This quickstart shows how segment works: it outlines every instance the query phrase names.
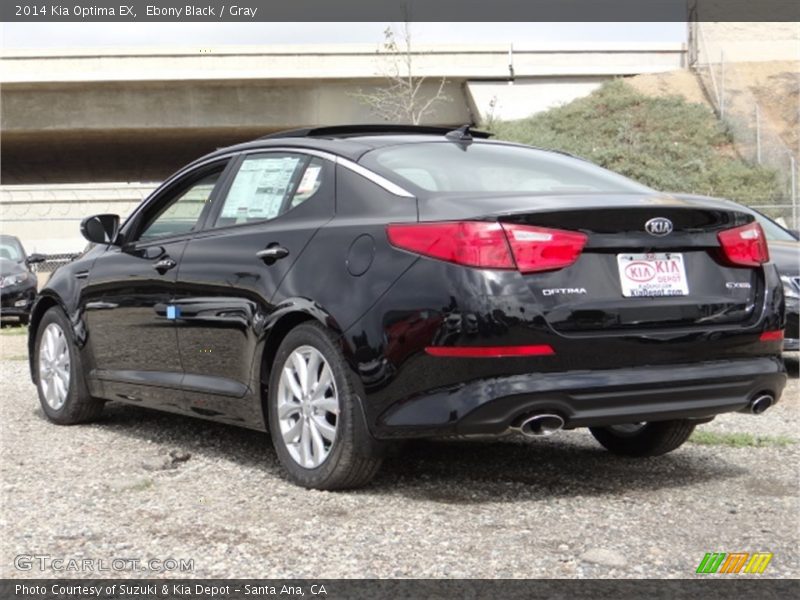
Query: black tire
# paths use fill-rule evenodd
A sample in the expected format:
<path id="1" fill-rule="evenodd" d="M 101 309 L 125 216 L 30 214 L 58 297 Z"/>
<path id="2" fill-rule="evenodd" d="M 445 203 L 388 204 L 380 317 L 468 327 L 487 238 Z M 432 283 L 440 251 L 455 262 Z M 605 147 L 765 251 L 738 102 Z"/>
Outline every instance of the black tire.
<path id="1" fill-rule="evenodd" d="M 634 433 L 623 433 L 606 427 L 598 428 L 590 428 L 591 433 L 599 443 L 612 453 L 632 457 L 647 457 L 663 455 L 676 449 L 686 442 L 694 430 L 696 425 L 692 421 L 684 420 L 667 421 L 646 423 Z"/>
<path id="2" fill-rule="evenodd" d="M 270 371 L 268 390 L 268 412 L 269 428 L 278 459 L 292 481 L 304 487 L 322 490 L 337 490 L 363 487 L 375 476 L 382 462 L 380 447 L 369 434 L 351 373 L 333 335 L 321 325 L 315 322 L 307 322 L 301 324 L 289 332 L 279 347 Z M 303 346 L 310 346 L 322 354 L 330 367 L 339 400 L 339 411 L 336 421 L 336 436 L 324 461 L 317 468 L 304 468 L 291 455 L 281 432 L 278 416 L 278 388 L 283 367 L 292 352 Z"/>
<path id="3" fill-rule="evenodd" d="M 101 414 L 105 402 L 91 397 L 86 386 L 80 353 L 75 345 L 71 326 L 64 312 L 58 307 L 52 307 L 43 316 L 38 326 L 33 361 L 35 380 L 40 401 L 44 414 L 51 422 L 62 425 L 69 425 L 87 422 L 94 420 Z M 42 337 L 48 326 L 53 323 L 57 324 L 64 333 L 66 339 L 70 363 L 68 392 L 63 405 L 55 410 L 46 400 L 39 371 L 41 345 Z"/>

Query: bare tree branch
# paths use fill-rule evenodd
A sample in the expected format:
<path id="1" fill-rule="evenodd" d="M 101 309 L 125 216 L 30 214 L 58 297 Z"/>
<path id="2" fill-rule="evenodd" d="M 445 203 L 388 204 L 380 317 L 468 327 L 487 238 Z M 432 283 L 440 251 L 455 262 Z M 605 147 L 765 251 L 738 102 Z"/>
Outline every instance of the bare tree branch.
<path id="1" fill-rule="evenodd" d="M 445 93 L 446 79 L 442 77 L 435 94 L 426 97 L 423 86 L 427 78 L 414 75 L 414 55 L 410 27 L 407 21 L 403 24 L 400 36 L 402 41 L 398 44 L 397 35 L 391 25 L 384 30 L 384 41 L 376 53 L 384 62 L 383 74 L 387 83 L 367 93 L 362 90 L 350 95 L 356 98 L 381 120 L 392 121 L 405 121 L 418 126 L 428 116 L 434 112 L 437 104 L 450 101 L 450 97 Z"/>

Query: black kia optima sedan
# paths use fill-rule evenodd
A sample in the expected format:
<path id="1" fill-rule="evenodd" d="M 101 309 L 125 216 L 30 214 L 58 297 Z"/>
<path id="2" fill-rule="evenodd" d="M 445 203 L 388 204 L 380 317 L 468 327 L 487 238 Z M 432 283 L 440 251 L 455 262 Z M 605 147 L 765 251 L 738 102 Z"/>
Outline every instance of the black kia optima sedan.
<path id="1" fill-rule="evenodd" d="M 293 131 L 219 150 L 190 164 L 165 182 L 120 225 L 116 215 L 97 215 L 82 222 L 83 235 L 95 245 L 76 260 L 58 269 L 38 296 L 30 318 L 30 368 L 47 418 L 66 425 L 97 417 L 105 401 L 114 400 L 269 431 L 279 459 L 293 481 L 311 488 L 334 489 L 365 485 L 397 439 L 463 436 L 542 435 L 586 426 L 608 451 L 631 456 L 658 456 L 682 445 L 697 425 L 728 411 L 761 412 L 778 400 L 786 380 L 781 354 L 784 296 L 761 228 L 748 213 L 660 193 L 582 160 L 560 153 L 492 140 L 468 129 L 360 126 Z"/>

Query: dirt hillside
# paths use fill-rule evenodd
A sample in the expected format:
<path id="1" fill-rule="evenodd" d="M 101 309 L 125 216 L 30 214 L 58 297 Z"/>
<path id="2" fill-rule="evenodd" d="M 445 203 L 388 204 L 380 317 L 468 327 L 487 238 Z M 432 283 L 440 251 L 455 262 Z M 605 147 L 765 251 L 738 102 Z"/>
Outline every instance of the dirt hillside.
<path id="1" fill-rule="evenodd" d="M 800 151 L 800 61 L 770 61 L 768 62 L 741 62 L 729 64 L 727 68 L 726 83 L 729 91 L 748 90 L 755 96 L 762 109 L 762 116 L 775 130 L 786 144 L 796 152 Z M 663 73 L 646 74 L 628 78 L 627 82 L 640 92 L 650 96 L 680 95 L 690 102 L 710 105 L 703 88 L 695 74 L 687 69 Z"/>

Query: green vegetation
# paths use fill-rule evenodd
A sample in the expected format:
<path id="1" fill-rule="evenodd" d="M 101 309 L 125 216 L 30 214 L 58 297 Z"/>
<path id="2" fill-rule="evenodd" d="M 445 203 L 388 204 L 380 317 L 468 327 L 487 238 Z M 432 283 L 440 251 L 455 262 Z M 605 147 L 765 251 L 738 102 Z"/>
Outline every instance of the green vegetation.
<path id="1" fill-rule="evenodd" d="M 12 327 L 2 327 L 0 330 L 0 335 L 27 335 L 28 331 L 28 327 L 20 326 Z"/>
<path id="2" fill-rule="evenodd" d="M 751 447 L 783 447 L 797 443 L 797 440 L 784 436 L 755 436 L 751 434 L 738 432 L 732 433 L 721 433 L 698 429 L 692 435 L 689 441 L 693 443 L 704 445 L 726 446 L 738 448 Z"/>
<path id="3" fill-rule="evenodd" d="M 494 121 L 486 125 L 498 138 L 570 152 L 659 190 L 720 196 L 746 203 L 756 200 L 764 202 L 781 196 L 780 186 L 774 171 L 749 164 L 736 155 L 729 134 L 707 106 L 689 103 L 679 96 L 653 97 L 642 95 L 620 79 L 605 84 L 593 93 L 563 106 L 517 121 Z"/>

